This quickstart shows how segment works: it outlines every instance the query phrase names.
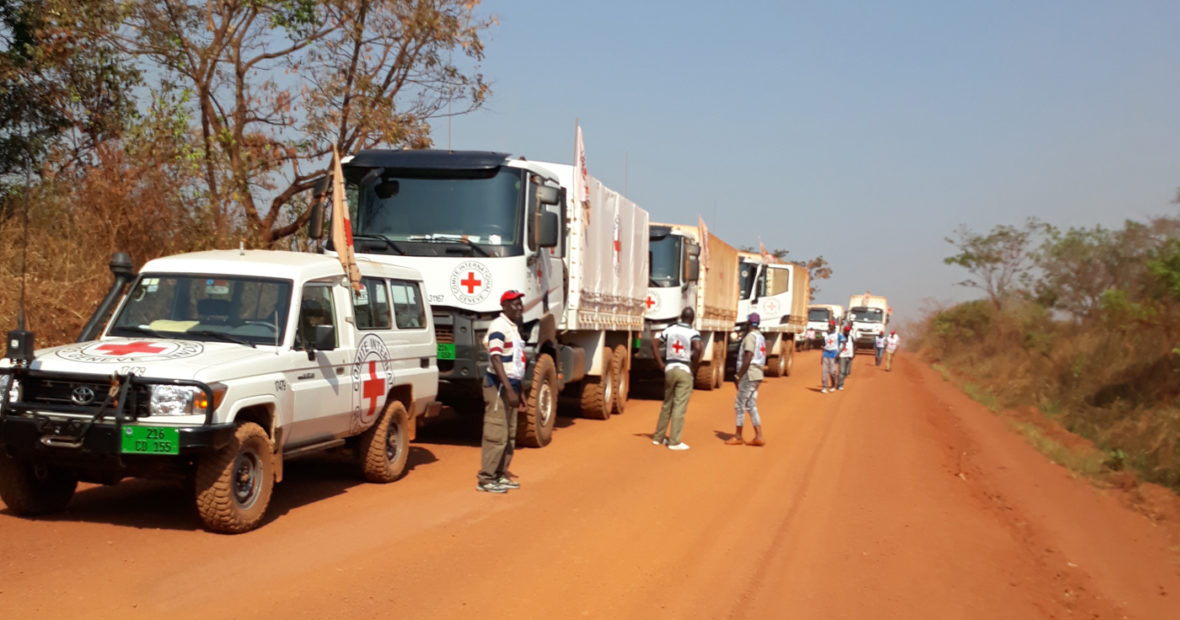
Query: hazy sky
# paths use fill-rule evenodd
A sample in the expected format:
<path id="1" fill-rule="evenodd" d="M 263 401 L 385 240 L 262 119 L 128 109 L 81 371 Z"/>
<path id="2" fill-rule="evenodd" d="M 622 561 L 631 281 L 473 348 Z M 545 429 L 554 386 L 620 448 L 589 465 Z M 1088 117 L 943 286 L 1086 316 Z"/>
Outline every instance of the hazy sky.
<path id="1" fill-rule="evenodd" d="M 792 260 L 824 255 L 836 273 L 821 284 L 816 302 L 846 304 L 850 293 L 867 291 L 888 296 L 898 319 L 914 319 L 927 302 L 976 298 L 976 293 L 953 285 L 967 274 L 941 262 L 954 249 L 943 240 L 961 223 L 981 233 L 998 224 L 1019 224 L 1030 214 L 1062 227 L 1120 226 L 1123 220 L 1177 212 L 1173 201 L 1180 183 L 1180 3 L 1175 0 L 1110 2 L 1097 0 L 784 2 L 711 2 L 486 0 L 479 10 L 501 21 L 487 33 L 483 71 L 494 92 L 485 109 L 435 126 L 435 144 L 441 148 L 501 150 L 539 160 L 571 162 L 576 119 L 584 130 L 589 172 L 647 209 L 654 220 L 694 223 L 698 214 L 729 244 L 789 249 Z"/>

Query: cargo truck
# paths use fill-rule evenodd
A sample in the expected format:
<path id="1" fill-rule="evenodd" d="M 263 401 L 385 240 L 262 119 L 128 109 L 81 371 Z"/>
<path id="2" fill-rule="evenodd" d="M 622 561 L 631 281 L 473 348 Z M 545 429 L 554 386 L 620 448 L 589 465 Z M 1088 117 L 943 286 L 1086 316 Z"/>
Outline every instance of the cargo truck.
<path id="1" fill-rule="evenodd" d="M 824 336 L 831 324 L 841 325 L 843 318 L 843 307 L 839 305 L 825 304 L 814 304 L 809 307 L 805 338 L 808 349 L 822 347 Z"/>
<path id="2" fill-rule="evenodd" d="M 890 318 L 891 310 L 888 305 L 886 297 L 882 296 L 875 296 L 866 291 L 863 295 L 855 294 L 850 297 L 846 319 L 845 323 L 851 326 L 851 334 L 857 350 L 864 349 L 873 350 L 875 338 L 885 332 Z"/>
<path id="3" fill-rule="evenodd" d="M 500 295 L 511 289 L 525 293 L 521 335 L 526 341 L 526 372 L 523 386 L 526 408 L 518 424 L 517 443 L 538 448 L 550 443 L 560 392 L 586 417 L 605 419 L 624 408 L 628 393 L 629 341 L 642 330 L 647 278 L 648 213 L 578 168 L 582 199 L 574 199 L 575 166 L 531 161 L 497 152 L 424 150 L 364 150 L 342 161 L 356 254 L 417 269 L 424 275 L 438 343 L 439 399 L 448 409 L 475 414 L 482 413 L 481 387 L 489 362 L 484 339 L 490 322 L 500 313 Z"/>
<path id="4" fill-rule="evenodd" d="M 740 294 L 734 335 L 730 342 L 727 366 L 735 369 L 740 336 L 745 328 L 750 312 L 757 312 L 760 316 L 760 329 L 766 340 L 766 375 L 770 377 L 789 376 L 793 362 L 793 353 L 805 330 L 807 306 L 810 295 L 810 274 L 804 266 L 749 252 L 739 252 L 739 286 Z"/>
<path id="5" fill-rule="evenodd" d="M 698 226 L 652 223 L 650 227 L 650 273 L 645 303 L 646 313 L 642 335 L 635 341 L 633 379 L 641 381 L 655 380 L 659 377 L 657 364 L 652 357 L 650 342 L 656 334 L 679 320 L 681 310 L 690 306 L 695 312 L 694 328 L 701 333 L 703 349 L 700 361 L 694 371 L 694 388 L 705 390 L 719 388 L 724 379 L 727 342 L 737 318 L 738 290 L 738 251 L 713 234 Z"/>

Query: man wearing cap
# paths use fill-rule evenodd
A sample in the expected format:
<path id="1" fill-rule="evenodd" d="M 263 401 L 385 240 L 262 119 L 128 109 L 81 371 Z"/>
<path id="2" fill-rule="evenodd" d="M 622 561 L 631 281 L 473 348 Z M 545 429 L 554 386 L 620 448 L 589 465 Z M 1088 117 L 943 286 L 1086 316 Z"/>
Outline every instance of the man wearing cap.
<path id="1" fill-rule="evenodd" d="M 824 337 L 824 342 L 821 361 L 821 381 L 822 393 L 829 393 L 829 384 L 834 392 L 837 386 L 837 358 L 841 345 L 844 341 L 843 335 L 837 330 L 835 321 L 831 321 L 829 325 L 829 331 Z"/>
<path id="2" fill-rule="evenodd" d="M 525 372 L 524 343 L 517 326 L 523 314 L 523 293 L 510 289 L 501 296 L 502 313 L 491 322 L 485 340 L 490 363 L 483 385 L 485 407 L 481 448 L 481 468 L 478 474 L 477 490 L 492 493 L 504 493 L 521 485 L 508 477 L 508 468 L 514 452 L 518 413 L 525 408 L 520 386 Z"/>
<path id="3" fill-rule="evenodd" d="M 887 337 L 882 330 L 875 338 L 874 344 L 875 354 L 875 365 L 880 367 L 886 343 Z"/>
<path id="4" fill-rule="evenodd" d="M 844 386 L 845 378 L 850 375 L 852 362 L 855 355 L 855 343 L 851 334 L 851 326 L 846 325 L 843 332 L 838 359 L 839 361 L 838 390 L 843 390 Z"/>
<path id="5" fill-rule="evenodd" d="M 886 370 L 891 372 L 893 357 L 899 345 L 899 337 L 894 329 L 890 335 L 886 342 Z"/>
<path id="6" fill-rule="evenodd" d="M 681 441 L 685 414 L 693 386 L 692 365 L 698 361 L 703 349 L 699 332 L 691 327 L 696 314 L 692 308 L 683 308 L 679 322 L 668 327 L 652 340 L 651 346 L 655 359 L 665 374 L 665 394 L 656 429 L 652 436 L 653 445 L 667 444 L 670 450 L 689 450 L 689 445 Z M 665 436 L 670 424 L 670 436 Z"/>
<path id="7" fill-rule="evenodd" d="M 746 412 L 748 412 L 756 435 L 748 444 L 752 446 L 760 446 L 764 445 L 761 423 L 757 408 L 757 390 L 763 378 L 763 370 L 767 360 L 765 336 L 759 330 L 760 315 L 755 312 L 749 315 L 744 336 L 740 348 L 740 360 L 735 377 L 737 384 L 737 395 L 735 403 L 736 417 L 735 435 L 724 442 L 728 445 L 741 445 L 745 443 L 743 439 L 743 423 Z"/>

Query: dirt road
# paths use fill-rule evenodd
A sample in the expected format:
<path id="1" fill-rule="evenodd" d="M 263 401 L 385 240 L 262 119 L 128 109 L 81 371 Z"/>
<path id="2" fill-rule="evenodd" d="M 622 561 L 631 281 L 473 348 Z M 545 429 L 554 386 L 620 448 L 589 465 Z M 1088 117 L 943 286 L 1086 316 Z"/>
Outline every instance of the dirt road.
<path id="1" fill-rule="evenodd" d="M 685 439 L 693 449 L 678 454 L 649 442 L 659 402 L 632 400 L 625 414 L 604 422 L 562 418 L 550 448 L 519 451 L 512 468 L 523 488 L 500 497 L 474 491 L 479 449 L 472 430 L 448 423 L 425 428 L 412 448 L 410 472 L 393 485 L 359 484 L 342 462 L 294 462 L 275 494 L 269 521 L 256 531 L 234 537 L 205 533 L 180 489 L 139 481 L 80 490 L 65 515 L 27 521 L 0 510 L 0 617 L 119 617 L 707 618 L 1180 618 L 1180 556 L 1163 528 L 1037 454 L 996 416 L 969 400 L 917 361 L 901 356 L 891 374 L 859 356 L 845 392 L 819 394 L 817 353 L 797 356 L 794 376 L 765 382 L 759 397 L 769 444 L 763 448 L 722 445 L 732 428 L 734 386 L 692 395 Z"/>

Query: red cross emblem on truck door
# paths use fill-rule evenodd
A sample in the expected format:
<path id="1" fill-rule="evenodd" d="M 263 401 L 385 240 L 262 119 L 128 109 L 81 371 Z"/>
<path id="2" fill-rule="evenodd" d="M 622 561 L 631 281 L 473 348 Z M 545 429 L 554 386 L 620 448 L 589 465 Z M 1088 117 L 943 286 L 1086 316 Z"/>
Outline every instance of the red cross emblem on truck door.
<path id="1" fill-rule="evenodd" d="M 679 340 L 674 340 L 672 347 L 676 354 L 679 355 L 685 347 L 681 344 Z"/>
<path id="2" fill-rule="evenodd" d="M 101 350 L 107 355 L 126 355 L 132 353 L 158 353 L 164 351 L 166 347 L 152 344 L 148 342 L 133 342 L 125 344 L 105 344 L 95 348 Z"/>
<path id="3" fill-rule="evenodd" d="M 363 398 L 369 400 L 368 418 L 373 415 L 378 405 L 378 399 L 385 394 L 385 380 L 377 375 L 376 366 L 376 361 L 369 361 L 369 378 L 363 382 Z"/>
<path id="4" fill-rule="evenodd" d="M 467 278 L 460 281 L 460 284 L 468 289 L 468 294 L 473 294 L 476 287 L 478 287 L 484 283 L 480 280 L 476 279 L 474 272 L 469 272 Z"/>
<path id="5" fill-rule="evenodd" d="M 655 304 L 655 301 L 652 296 L 649 295 L 646 299 L 645 303 L 646 307 L 646 308 L 650 310 Z"/>

